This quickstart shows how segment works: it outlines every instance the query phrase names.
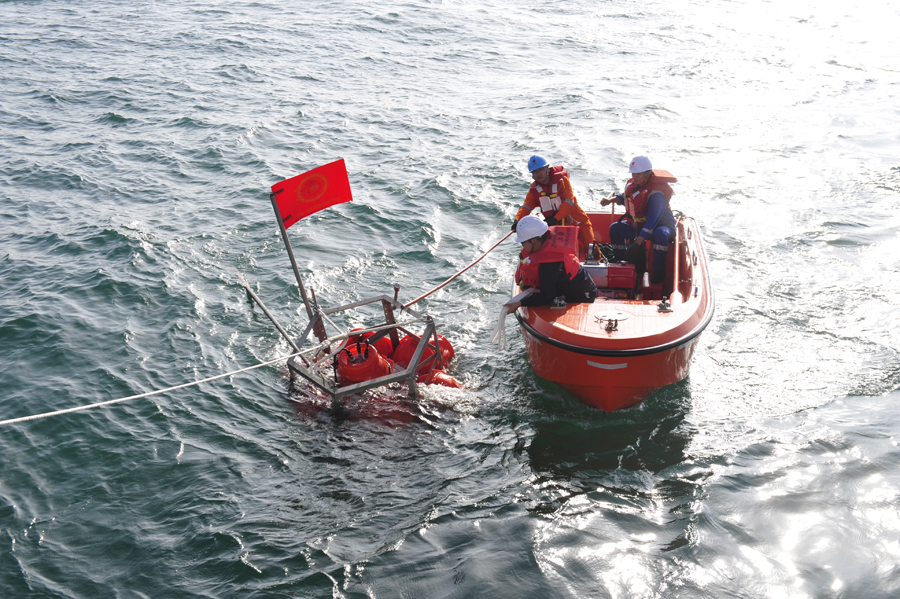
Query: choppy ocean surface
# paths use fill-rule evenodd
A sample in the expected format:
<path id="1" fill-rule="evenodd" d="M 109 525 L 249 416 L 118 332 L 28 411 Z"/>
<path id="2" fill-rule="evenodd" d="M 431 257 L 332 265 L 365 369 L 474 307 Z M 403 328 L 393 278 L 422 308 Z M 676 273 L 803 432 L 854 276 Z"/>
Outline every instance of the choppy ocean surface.
<path id="1" fill-rule="evenodd" d="M 635 1 L 520 3 L 497 1 L 313 2 L 0 2 L 0 420 L 140 394 L 240 369 L 289 353 L 289 347 L 239 287 L 239 270 L 295 336 L 307 323 L 267 195 L 272 183 L 341 157 L 347 162 L 355 200 L 312 216 L 289 230 L 306 281 L 326 307 L 389 291 L 395 281 L 408 301 L 446 279 L 502 238 L 528 187 L 527 158 L 536 152 L 569 169 L 581 204 L 589 210 L 625 182 L 628 159 L 642 153 L 680 178 L 672 206 L 700 220 L 716 289 L 716 316 L 699 343 L 690 377 L 617 414 L 601 414 L 530 373 L 520 334 L 508 320 L 509 345 L 501 352 L 486 342 L 510 286 L 515 247 L 508 241 L 452 284 L 422 303 L 457 349 L 452 371 L 466 389 L 428 389 L 419 406 L 362 398 L 349 413 L 334 415 L 290 385 L 283 364 L 152 397 L 64 416 L 0 427 L 0 597 L 446 597 L 751 598 L 897 597 L 900 593 L 900 127 L 897 5 L 880 0 L 860 8 L 811 2 Z"/>

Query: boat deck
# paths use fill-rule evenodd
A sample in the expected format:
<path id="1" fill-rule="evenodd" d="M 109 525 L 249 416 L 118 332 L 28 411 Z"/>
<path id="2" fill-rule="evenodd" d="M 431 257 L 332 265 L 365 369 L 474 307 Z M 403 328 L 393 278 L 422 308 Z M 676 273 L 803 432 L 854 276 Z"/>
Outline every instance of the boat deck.
<path id="1" fill-rule="evenodd" d="M 699 327 L 704 327 L 711 312 L 711 292 L 697 222 L 690 218 L 679 219 L 675 236 L 669 254 L 666 280 L 659 284 L 642 284 L 623 292 L 634 299 L 599 297 L 591 304 L 570 304 L 563 308 L 540 307 L 536 308 L 519 308 L 523 319 L 539 337 L 546 336 L 567 345 L 592 349 L 618 350 L 641 347 L 657 347 L 671 343 L 689 335 Z M 609 213 L 589 213 L 596 238 L 602 243 L 608 243 L 608 225 L 620 216 Z M 648 247 L 648 265 L 653 261 Z M 665 297 L 668 306 L 660 305 Z M 600 287 L 601 295 L 606 290 Z"/>

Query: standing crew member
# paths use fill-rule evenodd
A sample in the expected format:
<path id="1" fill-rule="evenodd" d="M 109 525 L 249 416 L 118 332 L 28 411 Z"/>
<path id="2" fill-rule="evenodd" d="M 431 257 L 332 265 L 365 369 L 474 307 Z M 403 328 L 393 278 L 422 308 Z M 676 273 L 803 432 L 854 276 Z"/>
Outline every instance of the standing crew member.
<path id="1" fill-rule="evenodd" d="M 523 288 L 536 288 L 537 292 L 519 301 L 505 304 L 511 312 L 522 306 L 534 306 L 549 305 L 557 297 L 563 296 L 567 303 L 592 303 L 597 296 L 597 289 L 593 281 L 581 265 L 571 246 L 566 246 L 560 236 L 550 232 L 547 224 L 536 216 L 527 215 L 520 220 L 516 232 L 516 242 L 521 243 L 523 248 L 520 254 L 520 262 L 516 272 L 516 282 Z"/>
<path id="2" fill-rule="evenodd" d="M 633 224 L 626 221 L 614 222 L 609 229 L 609 237 L 615 253 L 615 261 L 627 260 L 643 272 L 646 262 L 645 242 L 652 240 L 653 248 L 653 266 L 651 283 L 661 283 L 665 277 L 669 244 L 673 238 L 677 225 L 669 204 L 673 191 L 669 184 L 678 180 L 667 171 L 653 171 L 649 157 L 637 156 L 631 161 L 629 170 L 632 175 L 623 193 L 601 200 L 602 207 L 614 202 L 620 205 L 624 204 Z"/>
<path id="3" fill-rule="evenodd" d="M 589 218 L 578 204 L 566 171 L 563 166 L 551 166 L 542 156 L 534 155 L 528 160 L 528 168 L 534 180 L 530 187 L 523 204 L 519 209 L 512 225 L 512 230 L 515 231 L 518 223 L 524 216 L 528 215 L 536 208 L 540 208 L 542 215 L 549 226 L 562 225 L 579 227 L 579 248 L 582 254 L 595 239 Z"/>

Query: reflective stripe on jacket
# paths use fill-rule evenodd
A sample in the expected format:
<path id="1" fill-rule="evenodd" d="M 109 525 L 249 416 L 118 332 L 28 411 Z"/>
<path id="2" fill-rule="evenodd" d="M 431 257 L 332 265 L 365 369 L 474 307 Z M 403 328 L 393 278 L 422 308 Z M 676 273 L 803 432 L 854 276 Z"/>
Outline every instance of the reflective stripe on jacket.
<path id="1" fill-rule="evenodd" d="M 624 193 L 626 210 L 636 223 L 644 223 L 647 219 L 649 196 L 656 191 L 662 192 L 666 199 L 667 206 L 674 192 L 670 186 L 669 182 L 677 182 L 676 178 L 666 171 L 660 171 L 654 170 L 647 184 L 639 188 L 635 185 L 633 179 L 628 180 Z"/>

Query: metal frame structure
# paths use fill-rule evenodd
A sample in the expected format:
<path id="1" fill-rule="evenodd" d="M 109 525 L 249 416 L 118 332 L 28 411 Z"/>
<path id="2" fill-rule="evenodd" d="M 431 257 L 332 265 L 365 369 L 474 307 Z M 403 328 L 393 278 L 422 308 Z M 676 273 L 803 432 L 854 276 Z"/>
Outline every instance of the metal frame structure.
<path id="1" fill-rule="evenodd" d="M 295 375 L 299 375 L 336 401 L 350 395 L 393 383 L 407 381 L 410 399 L 417 400 L 419 395 L 416 382 L 417 372 L 423 361 L 425 349 L 430 346 L 434 352 L 434 358 L 426 358 L 425 362 L 431 361 L 430 370 L 444 368 L 436 327 L 431 316 L 421 313 L 399 303 L 398 298 L 400 285 L 394 284 L 394 298 L 384 295 L 371 297 L 352 303 L 325 310 L 320 309 L 313 289 L 311 302 L 307 296 L 292 248 L 276 200 L 276 193 L 271 193 L 270 198 L 298 285 L 310 322 L 298 340 L 293 340 L 242 276 L 241 280 L 248 297 L 258 305 L 298 355 L 290 358 L 287 363 L 293 381 Z M 340 386 L 334 366 L 337 354 L 344 348 L 347 338 L 372 332 L 369 342 L 374 342 L 388 335 L 394 349 L 398 347 L 400 339 L 398 333 L 402 332 L 419 340 L 408 367 L 371 380 L 349 385 Z M 327 316 L 374 304 L 381 301 L 385 321 L 372 327 L 343 333 Z M 306 350 L 302 349 L 312 332 L 320 341 Z M 411 332 L 407 327 L 424 323 L 424 332 L 420 335 Z M 327 322 L 339 332 L 336 336 L 327 337 L 325 326 Z M 395 309 L 411 318 L 397 323 Z M 327 375 L 329 370 L 335 372 L 330 381 Z"/>
<path id="2" fill-rule="evenodd" d="M 434 351 L 434 359 L 425 358 L 432 361 L 430 370 L 444 367 L 435 325 L 432 316 L 407 308 L 398 302 L 399 285 L 394 285 L 395 297 L 376 296 L 322 311 L 317 304 L 313 302 L 313 318 L 297 341 L 293 340 L 247 283 L 242 282 L 249 298 L 256 303 L 299 355 L 288 359 L 288 367 L 292 375 L 299 375 L 336 401 L 346 396 L 393 383 L 407 381 L 410 399 L 418 400 L 417 371 L 422 363 L 425 349 L 430 346 Z M 334 370 L 333 363 L 347 338 L 372 332 L 372 342 L 388 335 L 395 350 L 399 342 L 399 332 L 415 337 L 419 340 L 408 367 L 374 379 L 350 385 L 340 386 L 336 374 L 330 381 L 327 372 Z M 381 301 L 386 321 L 369 328 L 345 332 L 338 331 L 338 335 L 327 338 L 305 350 L 301 349 L 314 329 L 327 323 L 337 328 L 327 316 L 376 303 Z M 412 332 L 407 327 L 421 323 L 426 326 L 421 336 Z M 398 307 L 402 314 L 408 314 L 411 318 L 402 322 L 396 322 L 394 311 Z"/>

